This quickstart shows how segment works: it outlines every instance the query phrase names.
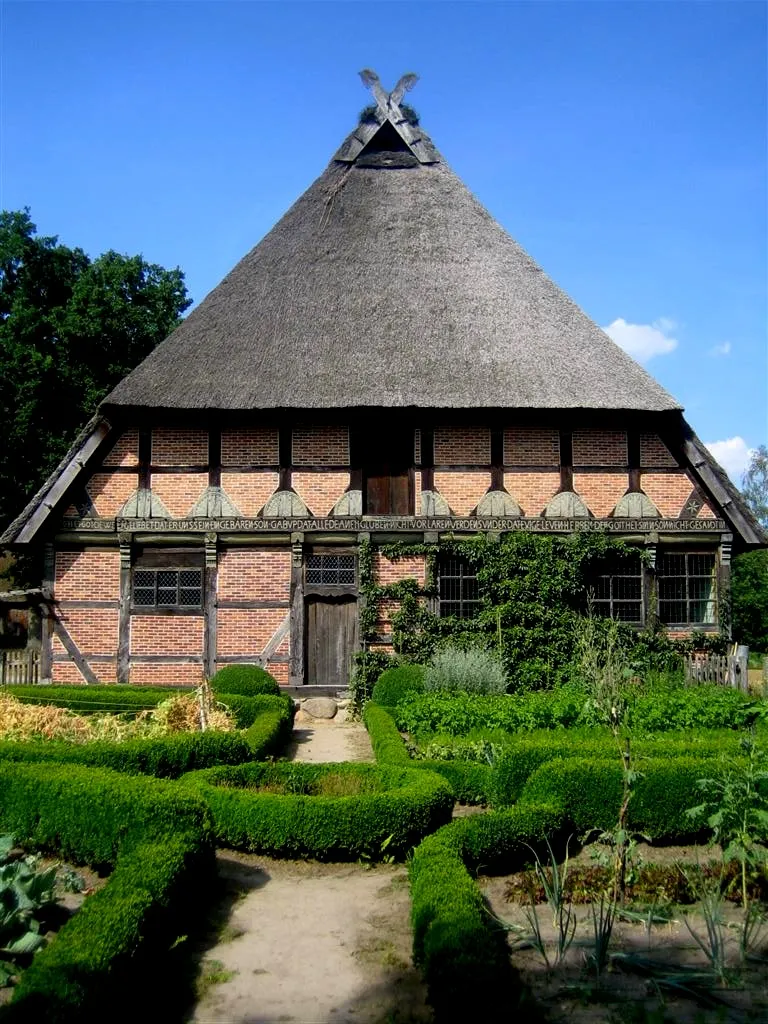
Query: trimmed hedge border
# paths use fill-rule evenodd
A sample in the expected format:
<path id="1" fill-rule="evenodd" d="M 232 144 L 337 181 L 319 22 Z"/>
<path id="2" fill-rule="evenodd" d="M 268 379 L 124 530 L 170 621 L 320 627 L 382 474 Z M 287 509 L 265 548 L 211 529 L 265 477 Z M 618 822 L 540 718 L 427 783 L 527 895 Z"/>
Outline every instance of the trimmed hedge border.
<path id="1" fill-rule="evenodd" d="M 278 753 L 290 736 L 294 712 L 293 703 L 288 695 L 249 697 L 222 694 L 221 703 L 231 707 L 238 725 L 248 727 L 239 732 L 176 733 L 163 737 L 129 740 L 119 743 L 104 741 L 81 744 L 48 740 L 24 742 L 0 741 L 0 762 L 52 762 L 89 765 L 132 774 L 152 775 L 161 778 L 174 779 L 192 771 L 223 764 L 238 764 Z"/>
<path id="2" fill-rule="evenodd" d="M 729 768 L 722 761 L 680 756 L 668 759 L 649 759 L 641 765 L 641 775 L 634 787 L 628 810 L 628 827 L 633 831 L 646 834 L 653 840 L 685 840 L 701 834 L 703 830 L 691 826 L 685 816 L 685 811 L 701 802 L 701 793 L 697 786 L 698 779 L 719 777 Z M 531 775 L 522 792 L 519 806 L 545 802 L 555 805 L 575 830 L 582 833 L 591 828 L 607 829 L 615 825 L 622 797 L 622 767 L 618 759 L 598 761 L 581 758 L 550 760 Z"/>
<path id="3" fill-rule="evenodd" d="M 213 768 L 185 776 L 180 783 L 200 793 L 211 810 L 217 840 L 223 845 L 278 856 L 310 856 L 320 859 L 355 859 L 363 856 L 378 859 L 383 853 L 402 856 L 426 835 L 450 820 L 454 796 L 445 782 L 431 773 L 415 772 L 401 767 L 344 762 L 340 764 L 258 763 Z M 353 796 L 324 796 L 284 794 L 254 791 L 255 787 L 277 783 L 300 790 L 329 774 L 356 776 L 364 784 L 367 779 L 374 787 L 383 782 L 384 789 Z"/>
<path id="4" fill-rule="evenodd" d="M 545 734 L 534 737 L 514 737 L 494 760 L 493 805 L 499 807 L 510 806 L 520 799 L 529 778 L 543 765 L 555 759 L 588 758 L 595 761 L 618 761 L 619 753 L 614 740 L 610 737 L 589 739 L 573 737 L 560 733 Z M 708 760 L 716 758 L 723 754 L 738 755 L 740 737 L 738 733 L 731 732 L 720 737 L 653 739 L 637 739 L 632 742 L 633 760 L 641 772 L 648 758 L 689 758 Z"/>
<path id="5" fill-rule="evenodd" d="M 415 770 L 425 770 L 438 774 L 448 782 L 457 800 L 467 804 L 483 804 L 491 802 L 493 787 L 493 771 L 489 766 L 465 761 L 414 760 L 410 758 L 404 741 L 390 712 L 383 707 L 368 701 L 363 712 L 363 720 L 369 733 L 377 763 L 398 765 Z"/>
<path id="6" fill-rule="evenodd" d="M 148 778 L 130 778 L 111 771 L 75 766 L 5 764 L 0 764 L 0 830 L 12 832 L 19 842 L 60 854 L 76 862 L 114 869 L 105 887 L 88 898 L 81 909 L 34 958 L 13 992 L 11 1003 L 0 1011 L 3 1021 L 21 1024 L 36 1019 L 57 1024 L 113 1017 L 115 1002 L 129 1001 L 135 993 L 139 958 L 161 956 L 189 922 L 188 916 L 198 906 L 200 893 L 209 887 L 215 871 L 210 815 L 203 801 L 173 784 Z"/>
<path id="7" fill-rule="evenodd" d="M 556 807 L 528 807 L 463 818 L 427 837 L 415 851 L 408 867 L 411 890 L 414 960 L 421 968 L 428 986 L 429 1000 L 439 1021 L 504 1021 L 513 1019 L 522 988 L 511 964 L 504 932 L 494 923 L 479 889 L 466 867 L 516 871 L 532 861 L 532 849 L 541 848 L 545 836 L 561 831 L 562 815 Z"/>

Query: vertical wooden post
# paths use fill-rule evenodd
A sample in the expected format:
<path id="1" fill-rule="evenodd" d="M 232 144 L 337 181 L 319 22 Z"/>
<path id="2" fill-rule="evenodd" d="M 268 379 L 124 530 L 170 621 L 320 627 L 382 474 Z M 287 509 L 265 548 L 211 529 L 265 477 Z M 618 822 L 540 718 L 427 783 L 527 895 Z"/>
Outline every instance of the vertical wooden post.
<path id="1" fill-rule="evenodd" d="M 206 679 L 210 679 L 215 673 L 216 669 L 217 641 L 217 586 L 218 564 L 217 536 L 215 532 L 205 533 L 204 605 L 204 617 L 205 627 L 204 631 L 203 668 Z"/>
<path id="2" fill-rule="evenodd" d="M 720 554 L 717 575 L 717 583 L 716 604 L 718 623 L 722 631 L 731 639 L 732 635 L 731 594 L 731 555 L 733 535 L 729 533 L 721 535 Z"/>
<path id="3" fill-rule="evenodd" d="M 658 533 L 652 533 L 645 542 L 645 550 L 649 556 L 647 565 L 643 566 L 643 574 L 642 583 L 643 587 L 642 598 L 642 626 L 647 627 L 656 624 L 650 620 L 658 618 L 658 593 L 655 576 L 658 540 Z"/>
<path id="4" fill-rule="evenodd" d="M 629 431 L 627 435 L 628 463 L 628 488 L 629 492 L 636 493 L 641 490 L 640 455 L 640 435 L 638 431 Z"/>
<path id="5" fill-rule="evenodd" d="M 292 490 L 292 429 L 290 425 L 284 425 L 279 427 L 279 472 L 278 491 L 284 491 Z"/>
<path id="6" fill-rule="evenodd" d="M 504 484 L 504 474 L 503 470 L 504 458 L 504 438 L 503 429 L 499 427 L 491 427 L 491 482 L 490 486 L 492 491 L 502 491 L 505 489 Z"/>
<path id="7" fill-rule="evenodd" d="M 421 426 L 421 455 L 422 491 L 434 491 L 434 430 L 432 426 Z M 417 510 L 418 515 L 421 510 Z"/>
<path id="8" fill-rule="evenodd" d="M 130 683 L 130 637 L 132 538 L 131 534 L 123 533 L 118 535 L 120 558 L 120 587 L 116 676 L 118 683 L 125 684 Z"/>
<path id="9" fill-rule="evenodd" d="M 572 431 L 560 429 L 560 492 L 573 492 L 573 454 Z"/>
<path id="10" fill-rule="evenodd" d="M 53 610 L 49 603 L 41 606 L 42 615 L 40 643 L 40 677 L 43 682 L 52 682 L 52 675 L 53 651 L 52 653 Z M 55 551 L 53 543 L 46 543 L 44 547 L 44 561 L 42 587 L 44 597 L 52 600 L 54 596 L 55 576 Z"/>
<path id="11" fill-rule="evenodd" d="M 300 532 L 291 533 L 291 548 L 292 552 L 290 590 L 290 647 L 289 684 L 296 686 L 305 684 L 305 619 L 303 573 L 304 534 Z"/>

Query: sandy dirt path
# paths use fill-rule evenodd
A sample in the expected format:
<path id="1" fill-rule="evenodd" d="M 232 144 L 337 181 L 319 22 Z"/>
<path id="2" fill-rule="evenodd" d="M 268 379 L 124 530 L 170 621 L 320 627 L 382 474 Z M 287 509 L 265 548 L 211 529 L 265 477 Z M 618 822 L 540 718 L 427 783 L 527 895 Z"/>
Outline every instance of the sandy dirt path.
<path id="1" fill-rule="evenodd" d="M 373 761 L 373 754 L 369 737 L 365 728 L 360 722 L 348 721 L 339 722 L 335 720 L 308 720 L 304 717 L 294 725 L 293 740 L 285 754 L 291 760 L 314 763 L 352 761 Z"/>
<path id="2" fill-rule="evenodd" d="M 411 939 L 407 877 L 404 867 L 383 865 L 367 870 L 362 866 L 288 862 L 223 850 L 219 855 L 219 873 L 231 892 L 232 910 L 217 942 L 208 949 L 206 961 L 218 961 L 216 968 L 226 980 L 209 988 L 194 1011 L 194 1024 L 274 1024 L 281 1021 L 302 1024 L 424 1024 L 432 1019 L 425 1000 L 425 989 L 410 960 Z"/>

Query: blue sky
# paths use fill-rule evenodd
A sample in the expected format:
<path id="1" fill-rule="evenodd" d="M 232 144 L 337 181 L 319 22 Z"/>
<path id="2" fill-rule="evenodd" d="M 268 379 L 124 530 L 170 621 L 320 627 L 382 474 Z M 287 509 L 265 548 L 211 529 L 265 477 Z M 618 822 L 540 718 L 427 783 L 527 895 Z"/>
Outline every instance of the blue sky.
<path id="1" fill-rule="evenodd" d="M 29 207 L 40 231 L 95 254 L 111 248 L 184 270 L 192 298 L 199 301 L 319 174 L 369 98 L 356 73 L 373 66 L 389 88 L 406 69 L 422 77 L 410 98 L 443 155 L 487 208 L 573 298 L 685 405 L 689 420 L 705 442 L 731 442 L 716 451 L 737 480 L 748 450 L 768 437 L 766 130 L 766 5 L 759 2 L 300 3 L 1 2 L 0 207 Z"/>

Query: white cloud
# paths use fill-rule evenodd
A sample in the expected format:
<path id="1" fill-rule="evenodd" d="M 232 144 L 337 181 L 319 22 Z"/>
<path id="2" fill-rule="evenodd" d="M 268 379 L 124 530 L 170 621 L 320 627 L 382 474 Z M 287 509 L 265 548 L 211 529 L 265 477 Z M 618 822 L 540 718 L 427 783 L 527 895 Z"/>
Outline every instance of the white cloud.
<path id="1" fill-rule="evenodd" d="M 732 349 L 731 341 L 727 341 L 723 343 L 713 346 L 709 351 L 710 356 L 715 357 L 726 356 L 730 354 Z"/>
<path id="2" fill-rule="evenodd" d="M 742 476 L 749 464 L 754 449 L 750 449 L 741 436 L 736 436 L 729 439 L 705 443 L 706 447 L 720 464 L 724 468 L 735 483 L 739 484 Z"/>
<path id="3" fill-rule="evenodd" d="M 668 318 L 662 317 L 650 324 L 631 324 L 619 317 L 604 329 L 614 342 L 631 356 L 641 362 L 645 362 L 655 356 L 671 353 L 677 346 L 679 341 L 669 335 L 677 326 L 675 322 Z"/>

